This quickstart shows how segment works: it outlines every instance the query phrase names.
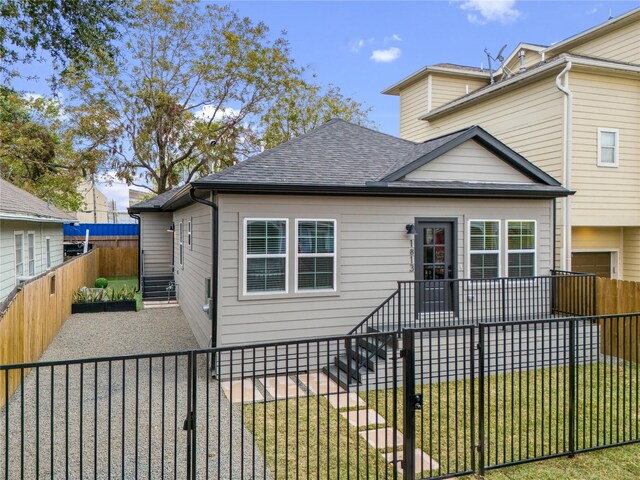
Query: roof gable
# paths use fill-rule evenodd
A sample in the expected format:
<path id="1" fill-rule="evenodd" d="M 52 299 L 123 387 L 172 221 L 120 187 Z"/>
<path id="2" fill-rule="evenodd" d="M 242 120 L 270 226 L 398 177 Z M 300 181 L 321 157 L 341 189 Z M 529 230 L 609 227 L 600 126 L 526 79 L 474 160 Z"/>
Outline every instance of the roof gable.
<path id="1" fill-rule="evenodd" d="M 514 168 L 494 153 L 488 150 L 474 140 L 470 139 L 448 151 L 424 165 L 407 174 L 404 179 L 410 181 L 453 181 L 505 183 L 515 184 L 520 183 L 535 183 L 532 179 Z"/>
<path id="2" fill-rule="evenodd" d="M 467 129 L 442 137 L 424 142 L 421 146 L 422 151 L 412 158 L 406 158 L 404 164 L 399 163 L 394 166 L 394 170 L 390 172 L 379 180 L 385 182 L 391 182 L 401 180 L 449 152 L 470 140 L 474 141 L 514 170 L 535 183 L 553 186 L 560 186 L 559 182 L 534 165 L 519 154 L 476 125 Z"/>

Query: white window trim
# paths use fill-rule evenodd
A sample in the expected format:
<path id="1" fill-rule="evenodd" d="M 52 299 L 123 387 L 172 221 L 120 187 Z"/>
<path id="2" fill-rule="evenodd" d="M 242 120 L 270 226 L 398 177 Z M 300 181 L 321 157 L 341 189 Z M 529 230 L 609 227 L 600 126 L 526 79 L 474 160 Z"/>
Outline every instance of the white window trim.
<path id="1" fill-rule="evenodd" d="M 46 268 L 49 269 L 51 268 L 52 262 L 51 239 L 49 236 L 48 236 L 46 237 L 45 238 L 45 256 Z"/>
<path id="2" fill-rule="evenodd" d="M 14 274 L 16 278 L 16 285 L 18 281 L 17 280 L 18 274 L 17 269 L 18 265 L 17 258 L 17 243 L 16 238 L 18 235 L 22 235 L 22 243 L 21 248 L 22 260 L 20 264 L 22 265 L 22 272 L 21 276 L 25 277 L 24 272 L 24 267 L 25 253 L 24 249 L 25 239 L 24 231 L 14 231 L 14 249 L 13 253 L 14 257 Z"/>
<path id="3" fill-rule="evenodd" d="M 612 168 L 617 168 L 619 165 L 619 160 L 620 138 L 618 129 L 610 128 L 597 128 L 597 166 L 601 167 Z M 602 133 L 615 133 L 614 159 L 614 163 L 603 163 L 601 156 L 601 141 Z"/>
<path id="4" fill-rule="evenodd" d="M 333 219 L 303 218 L 303 219 L 296 218 L 295 221 L 295 276 L 294 293 L 322 293 L 337 292 L 337 220 Z M 298 224 L 305 221 L 322 222 L 332 222 L 334 226 L 334 253 L 328 253 L 300 254 L 298 251 Z M 334 287 L 331 289 L 298 289 L 298 259 L 301 257 L 333 257 L 333 283 Z"/>
<path id="5" fill-rule="evenodd" d="M 538 234 L 537 221 L 532 219 L 509 219 L 505 221 L 505 248 L 507 253 L 506 258 L 507 261 L 506 266 L 505 276 L 509 277 L 509 269 L 508 262 L 510 253 L 534 253 L 534 266 L 533 277 L 537 277 L 538 267 L 538 248 L 537 250 L 538 241 L 537 232 Z M 508 231 L 509 223 L 513 222 L 533 222 L 534 226 L 534 249 L 519 249 L 509 250 L 509 236 Z M 526 277 L 511 277 L 514 278 L 528 278 Z"/>
<path id="6" fill-rule="evenodd" d="M 289 252 L 289 218 L 276 218 L 246 217 L 243 221 L 243 296 L 252 297 L 258 296 L 281 295 L 289 294 L 289 260 L 288 256 Z M 247 292 L 247 262 L 248 258 L 285 258 L 285 289 L 281 291 Z M 285 254 L 247 254 L 247 243 L 248 221 L 285 221 Z"/>
<path id="7" fill-rule="evenodd" d="M 179 265 L 184 268 L 184 229 L 183 220 L 181 220 L 179 224 L 178 240 L 179 250 L 178 261 L 179 259 Z"/>
<path id="8" fill-rule="evenodd" d="M 502 235 L 502 221 L 499 219 L 470 219 L 467 223 L 466 244 L 466 248 L 467 252 L 466 257 L 466 277 L 471 280 L 471 263 L 470 259 L 472 254 L 497 253 L 498 255 L 498 277 L 494 279 L 473 279 L 475 280 L 492 281 L 503 276 L 502 259 L 502 244 L 503 240 Z M 471 222 L 497 222 L 499 235 L 498 242 L 498 250 L 471 250 Z"/>
<path id="9" fill-rule="evenodd" d="M 36 235 L 35 231 L 27 231 L 26 238 L 26 243 L 27 249 L 26 247 L 27 261 L 27 272 L 29 276 L 33 276 L 37 275 L 36 266 Z M 29 241 L 29 237 L 33 234 L 33 258 L 31 257 Z M 30 267 L 31 261 L 33 261 L 33 274 L 29 271 Z"/>
<path id="10" fill-rule="evenodd" d="M 191 251 L 192 249 L 192 221 L 190 218 L 187 223 L 187 244 L 190 248 Z"/>

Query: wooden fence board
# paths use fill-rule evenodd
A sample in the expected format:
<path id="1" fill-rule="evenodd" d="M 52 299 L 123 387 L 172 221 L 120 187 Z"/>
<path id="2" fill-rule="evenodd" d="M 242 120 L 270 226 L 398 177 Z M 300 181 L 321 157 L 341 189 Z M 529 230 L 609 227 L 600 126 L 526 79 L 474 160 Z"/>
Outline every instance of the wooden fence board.
<path id="1" fill-rule="evenodd" d="M 17 293 L 5 312 L 0 315 L 0 365 L 33 362 L 37 360 L 52 341 L 71 312 L 72 296 L 74 291 L 85 285 L 92 285 L 99 272 L 99 251 L 95 250 L 67 262 L 56 269 L 24 285 Z M 7 379 L 4 372 L 0 372 L 0 409 L 4 404 L 6 397 L 11 395 L 21 383 L 21 376 L 19 370 L 13 370 Z"/>
<path id="2" fill-rule="evenodd" d="M 138 251 L 137 247 L 102 247 L 98 249 L 100 256 L 100 274 L 105 277 L 138 276 Z"/>

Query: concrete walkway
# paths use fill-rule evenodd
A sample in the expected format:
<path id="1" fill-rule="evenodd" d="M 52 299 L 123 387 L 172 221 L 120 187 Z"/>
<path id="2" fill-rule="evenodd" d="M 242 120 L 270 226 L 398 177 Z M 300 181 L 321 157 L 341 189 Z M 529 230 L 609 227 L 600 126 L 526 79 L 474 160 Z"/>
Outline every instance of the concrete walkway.
<path id="1" fill-rule="evenodd" d="M 182 425 L 187 416 L 188 380 L 187 355 L 180 354 L 136 359 L 77 363 L 31 369 L 21 389 L 15 392 L 7 407 L 0 411 L 0 478 L 4 478 L 8 469 L 8 478 L 95 478 L 163 478 L 184 478 L 188 464 L 187 435 Z M 41 358 L 41 362 L 126 355 L 182 351 L 199 348 L 179 307 L 132 312 L 72 315 Z M 213 378 L 208 375 L 205 355 L 200 355 L 196 371 L 197 400 L 193 409 L 196 413 L 196 478 L 234 478 L 241 464 L 255 472 L 263 472 L 263 462 L 253 450 L 251 438 L 242 423 L 238 409 L 232 409 Z M 4 449 L 9 451 L 8 466 Z"/>

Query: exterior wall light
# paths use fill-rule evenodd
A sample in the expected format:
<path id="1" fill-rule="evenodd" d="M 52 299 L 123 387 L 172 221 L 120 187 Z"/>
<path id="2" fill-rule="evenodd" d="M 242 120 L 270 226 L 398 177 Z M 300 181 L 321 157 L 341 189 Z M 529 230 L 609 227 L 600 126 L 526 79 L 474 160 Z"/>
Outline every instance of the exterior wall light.
<path id="1" fill-rule="evenodd" d="M 406 234 L 414 237 L 417 235 L 417 231 L 414 224 L 407 224 L 405 228 L 406 228 Z"/>

